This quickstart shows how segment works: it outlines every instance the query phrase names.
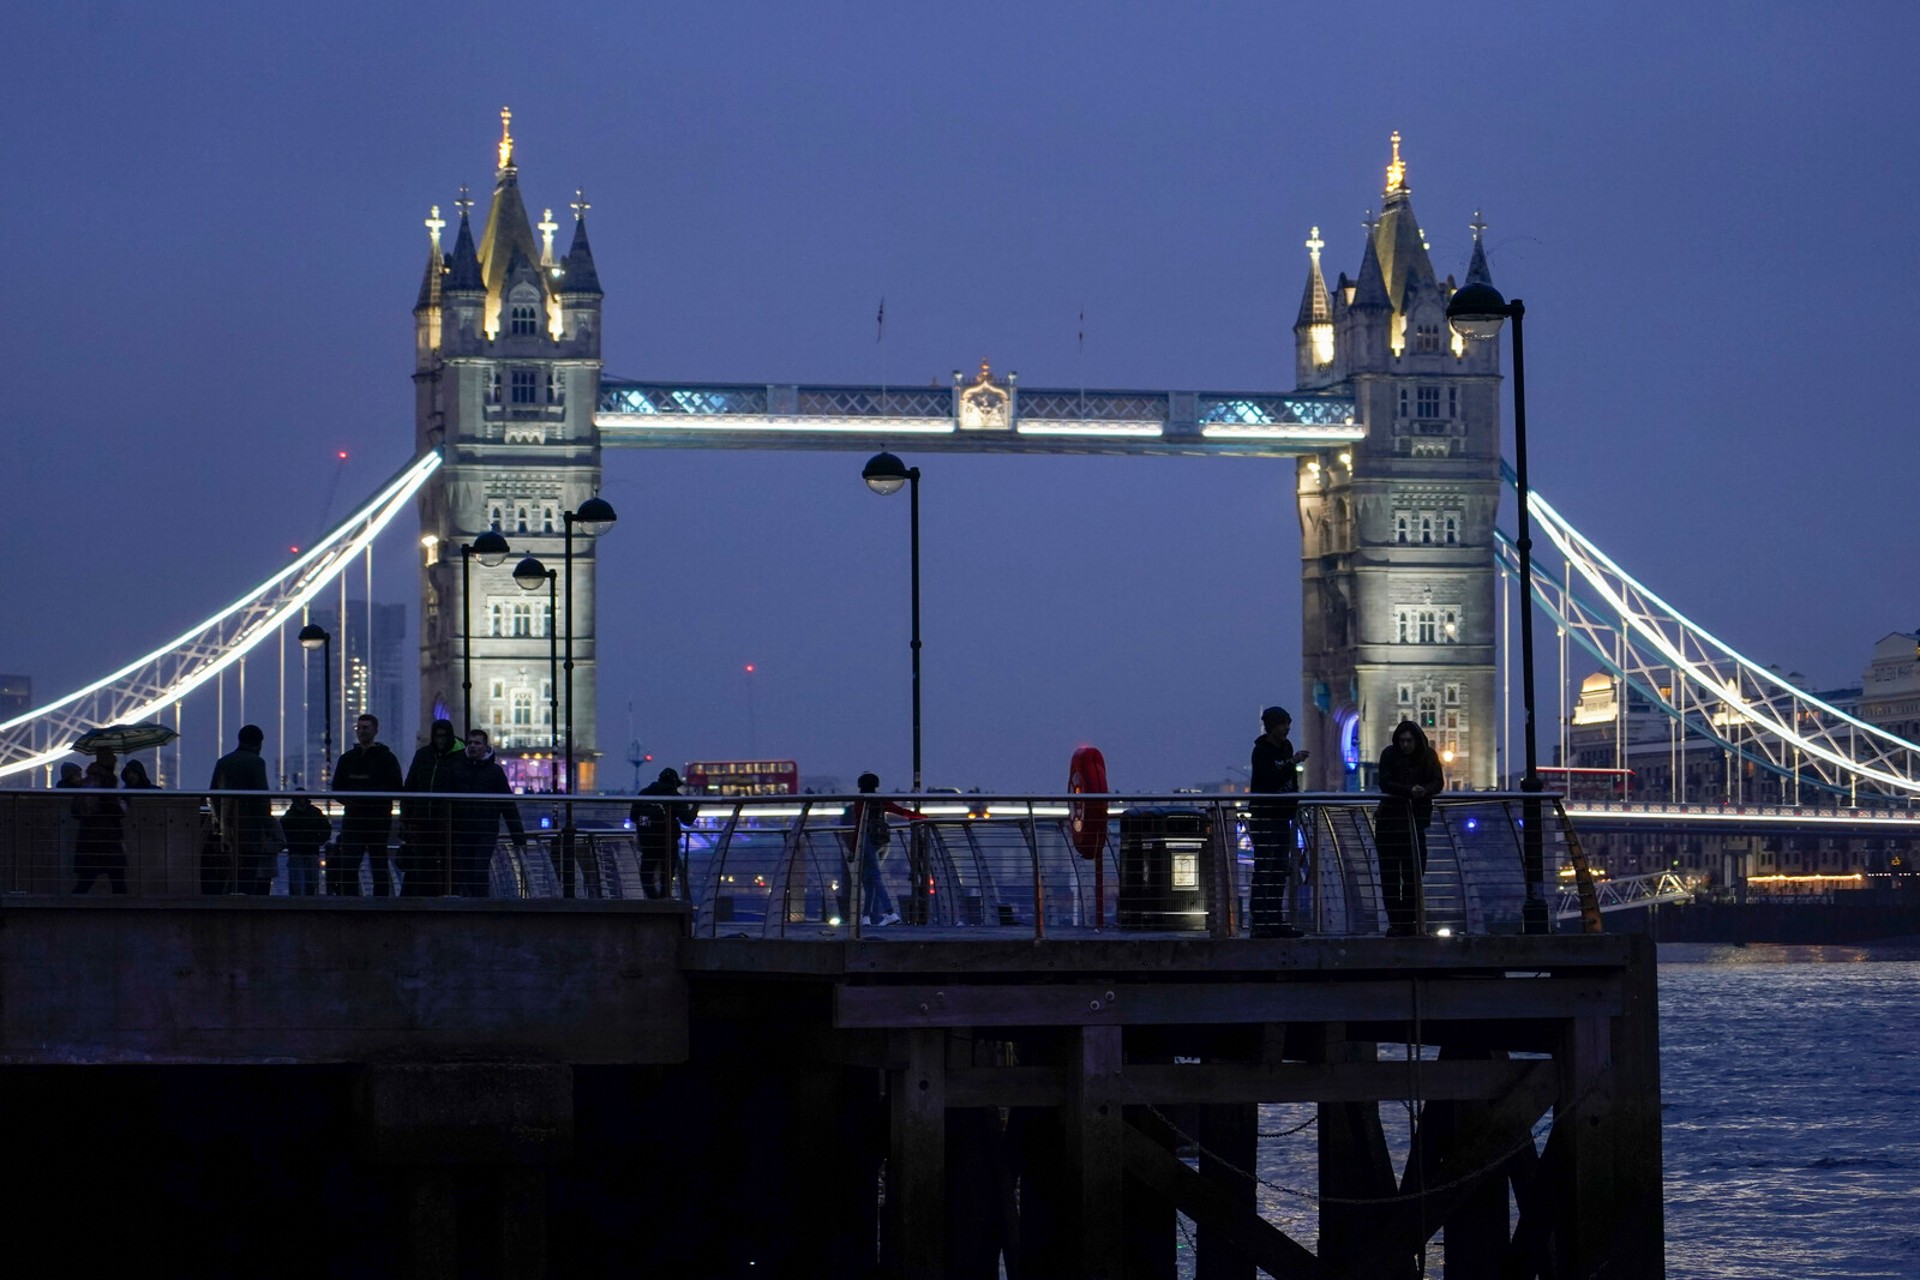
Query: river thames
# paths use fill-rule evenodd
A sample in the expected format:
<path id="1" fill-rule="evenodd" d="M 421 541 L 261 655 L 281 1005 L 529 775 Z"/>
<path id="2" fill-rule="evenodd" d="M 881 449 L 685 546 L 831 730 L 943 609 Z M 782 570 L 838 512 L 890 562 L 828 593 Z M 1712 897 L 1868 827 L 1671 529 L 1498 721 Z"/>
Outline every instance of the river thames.
<path id="1" fill-rule="evenodd" d="M 1889 948 L 1671 945 L 1660 948 L 1660 984 L 1667 1274 L 1670 1280 L 1911 1280 L 1920 1273 L 1920 946 Z M 1317 1234 L 1312 1197 L 1313 1108 L 1274 1105 L 1262 1109 L 1261 1207 L 1270 1221 L 1311 1247 Z M 1407 1118 L 1383 1110 L 1396 1161 L 1404 1159 Z M 1438 1239 L 1429 1250 L 1425 1275 L 1445 1276 Z"/>

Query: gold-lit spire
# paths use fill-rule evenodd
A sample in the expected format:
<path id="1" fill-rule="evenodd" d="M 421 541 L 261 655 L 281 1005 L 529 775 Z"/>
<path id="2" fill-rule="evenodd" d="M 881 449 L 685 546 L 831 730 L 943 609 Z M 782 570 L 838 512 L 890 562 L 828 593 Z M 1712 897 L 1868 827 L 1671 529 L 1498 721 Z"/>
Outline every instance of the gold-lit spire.
<path id="1" fill-rule="evenodd" d="M 512 167 L 513 142 L 510 130 L 512 114 L 510 107 L 503 106 L 501 110 L 502 136 L 498 145 L 499 167 L 503 171 Z"/>
<path id="2" fill-rule="evenodd" d="M 1305 246 L 1309 249 L 1312 262 L 1315 267 L 1319 267 L 1322 250 L 1325 246 L 1325 242 L 1321 239 L 1319 226 L 1315 225 L 1311 230 L 1309 239 L 1305 242 Z"/>
<path id="3" fill-rule="evenodd" d="M 543 219 L 536 225 L 542 236 L 542 266 L 551 266 L 553 261 L 553 244 L 558 225 L 553 219 L 551 207 L 543 210 Z"/>
<path id="4" fill-rule="evenodd" d="M 1400 155 L 1401 134 L 1396 130 L 1391 134 L 1392 158 L 1386 170 L 1386 180 L 1385 195 L 1389 196 L 1405 192 L 1406 167 Z"/>
<path id="5" fill-rule="evenodd" d="M 425 220 L 424 225 L 429 230 L 433 252 L 437 255 L 441 252 L 441 233 L 447 224 L 445 220 L 440 216 L 440 207 L 436 204 L 431 207 L 429 218 Z"/>

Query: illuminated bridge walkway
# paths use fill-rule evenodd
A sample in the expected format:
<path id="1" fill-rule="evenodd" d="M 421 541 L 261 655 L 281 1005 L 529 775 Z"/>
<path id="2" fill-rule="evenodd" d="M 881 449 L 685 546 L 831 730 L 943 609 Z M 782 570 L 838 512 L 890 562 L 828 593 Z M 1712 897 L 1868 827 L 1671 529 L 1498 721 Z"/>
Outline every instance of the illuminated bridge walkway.
<path id="1" fill-rule="evenodd" d="M 976 376 L 936 388 L 660 384 L 604 378 L 595 423 L 609 446 L 869 449 L 911 438 L 916 450 L 1298 457 L 1363 437 L 1352 399 L 1305 395 L 1021 389 L 1011 374 L 998 381 L 984 365 Z M 1793 783 L 1787 794 L 1810 803 L 1822 795 L 1862 808 L 1911 804 L 1920 794 L 1920 747 L 1834 707 L 1714 637 L 1617 565 L 1535 491 L 1530 510 L 1567 565 L 1560 578 L 1535 555 L 1535 602 L 1561 630 L 1673 720 L 1675 742 L 1702 739 Z M 294 562 L 189 631 L 83 688 L 0 724 L 0 778 L 45 783 L 78 734 L 96 726 L 166 718 L 179 729 L 184 699 L 235 669 L 243 690 L 246 658 L 257 650 L 285 655 L 287 626 L 347 572 L 410 504 L 442 459 L 434 452 L 408 463 L 360 508 Z M 1511 581 L 1518 563 L 1511 543 L 1501 534 L 1494 555 Z M 1685 812 L 1665 816 L 1691 822 L 1706 817 Z"/>

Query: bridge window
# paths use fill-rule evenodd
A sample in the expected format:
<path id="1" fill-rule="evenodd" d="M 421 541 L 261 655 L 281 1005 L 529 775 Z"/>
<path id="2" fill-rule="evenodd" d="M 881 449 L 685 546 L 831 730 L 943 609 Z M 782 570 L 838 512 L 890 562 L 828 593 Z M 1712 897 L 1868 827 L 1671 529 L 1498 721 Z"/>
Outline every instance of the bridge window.
<path id="1" fill-rule="evenodd" d="M 1394 511 L 1394 541 L 1398 544 L 1408 544 L 1413 517 L 1411 512 L 1402 509 Z"/>
<path id="2" fill-rule="evenodd" d="M 534 305 L 516 304 L 510 308 L 510 333 L 515 336 L 531 336 L 538 332 L 538 310 Z"/>
<path id="3" fill-rule="evenodd" d="M 534 692 L 531 688 L 519 687 L 512 690 L 510 696 L 511 723 L 516 727 L 531 726 L 534 722 Z"/>
<path id="4" fill-rule="evenodd" d="M 550 405 L 565 405 L 565 391 L 564 378 L 559 369 L 549 369 L 547 377 L 546 402 Z"/>
<path id="5" fill-rule="evenodd" d="M 485 395 L 485 403 L 491 405 L 497 405 L 501 403 L 501 375 L 499 370 L 495 368 L 488 371 Z"/>
<path id="6" fill-rule="evenodd" d="M 1398 684 L 1397 689 L 1397 703 L 1403 707 L 1410 707 L 1413 703 L 1413 688 L 1411 684 Z"/>
<path id="7" fill-rule="evenodd" d="M 1459 642 L 1459 610 L 1457 606 L 1423 606 L 1400 606 L 1395 609 L 1395 642 L 1406 644 L 1451 644 Z"/>
<path id="8" fill-rule="evenodd" d="M 1442 542 L 1446 545 L 1457 545 L 1459 541 L 1460 521 L 1458 513 L 1443 513 L 1441 520 L 1442 530 Z"/>
<path id="9" fill-rule="evenodd" d="M 517 369 L 512 371 L 511 380 L 511 402 L 516 405 L 530 405 L 536 403 L 536 371 L 529 369 Z"/>
<path id="10" fill-rule="evenodd" d="M 1415 352 L 1422 354 L 1431 354 L 1440 352 L 1440 333 L 1439 326 L 1435 324 L 1418 324 L 1415 331 Z"/>
<path id="11" fill-rule="evenodd" d="M 1438 386 L 1424 385 L 1417 388 L 1416 399 L 1416 417 L 1423 419 L 1435 419 L 1439 417 L 1440 391 Z"/>
<path id="12" fill-rule="evenodd" d="M 541 504 L 541 532 L 550 534 L 558 531 L 560 517 L 557 503 L 549 501 Z"/>
<path id="13" fill-rule="evenodd" d="M 1418 716 L 1417 723 L 1425 730 L 1437 729 L 1438 719 L 1437 695 L 1431 693 L 1422 693 L 1418 703 Z"/>
<path id="14" fill-rule="evenodd" d="M 515 507 L 515 533 L 529 533 L 530 510 L 528 504 L 522 502 Z"/>
<path id="15" fill-rule="evenodd" d="M 1450 385 L 1447 389 L 1447 418 L 1453 419 L 1458 417 L 1458 388 Z"/>
<path id="16" fill-rule="evenodd" d="M 1461 685 L 1457 683 L 1449 683 L 1444 686 L 1444 693 L 1446 705 L 1453 707 L 1461 706 Z"/>
<path id="17" fill-rule="evenodd" d="M 1398 391 L 1398 409 L 1397 416 L 1402 419 L 1408 418 L 1410 414 L 1410 390 L 1403 385 Z"/>

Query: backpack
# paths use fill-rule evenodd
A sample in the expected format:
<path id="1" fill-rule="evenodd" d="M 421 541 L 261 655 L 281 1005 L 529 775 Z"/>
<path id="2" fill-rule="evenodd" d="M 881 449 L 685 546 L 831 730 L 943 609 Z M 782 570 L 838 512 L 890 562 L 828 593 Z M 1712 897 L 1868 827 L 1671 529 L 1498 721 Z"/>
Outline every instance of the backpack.
<path id="1" fill-rule="evenodd" d="M 879 856 L 884 857 L 890 842 L 890 831 L 887 820 L 887 810 L 883 801 L 875 800 L 864 801 L 864 811 L 863 822 L 866 836 Z"/>

